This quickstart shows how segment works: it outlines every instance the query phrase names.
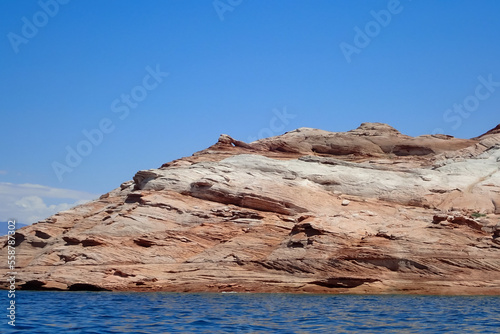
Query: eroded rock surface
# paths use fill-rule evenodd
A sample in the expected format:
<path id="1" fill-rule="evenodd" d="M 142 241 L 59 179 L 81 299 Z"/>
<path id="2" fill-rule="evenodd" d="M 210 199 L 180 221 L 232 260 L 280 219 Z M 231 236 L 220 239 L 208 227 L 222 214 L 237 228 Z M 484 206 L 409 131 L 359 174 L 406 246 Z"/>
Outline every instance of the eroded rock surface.
<path id="1" fill-rule="evenodd" d="M 316 129 L 302 128 L 274 137 L 247 144 L 222 134 L 216 144 L 191 156 L 170 162 L 157 169 L 140 171 L 129 181 L 94 201 L 57 214 L 45 220 L 19 230 L 16 235 L 17 277 L 21 288 L 59 290 L 234 291 L 279 292 L 483 294 L 500 294 L 500 134 L 497 127 L 484 135 L 468 140 L 442 135 L 410 137 L 385 124 L 364 122 L 359 128 L 343 133 L 334 133 Z M 2 237 L 0 256 L 7 258 L 7 238 Z M 8 270 L 1 269 L 0 274 L 6 279 Z"/>

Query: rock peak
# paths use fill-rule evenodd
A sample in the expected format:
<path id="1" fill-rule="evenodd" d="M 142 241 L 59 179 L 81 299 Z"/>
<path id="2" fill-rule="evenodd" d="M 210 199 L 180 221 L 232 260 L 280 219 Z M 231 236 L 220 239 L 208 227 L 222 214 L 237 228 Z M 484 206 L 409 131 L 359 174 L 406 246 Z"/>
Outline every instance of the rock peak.
<path id="1" fill-rule="evenodd" d="M 499 123 L 496 127 L 490 130 L 478 137 L 476 138 L 479 138 L 490 135 L 499 134 L 500 134 L 500 125 Z"/>
<path id="2" fill-rule="evenodd" d="M 348 132 L 351 133 L 361 135 L 371 136 L 392 135 L 401 135 L 401 133 L 390 125 L 384 123 L 372 122 L 364 122 L 356 129 Z"/>

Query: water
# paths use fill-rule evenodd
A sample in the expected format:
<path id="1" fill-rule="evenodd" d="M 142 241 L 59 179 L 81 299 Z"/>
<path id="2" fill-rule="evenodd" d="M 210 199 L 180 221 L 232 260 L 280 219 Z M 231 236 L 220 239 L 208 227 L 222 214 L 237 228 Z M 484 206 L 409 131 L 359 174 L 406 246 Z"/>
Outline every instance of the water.
<path id="1" fill-rule="evenodd" d="M 16 296 L 16 332 L 37 333 L 246 333 L 416 333 L 424 332 L 441 333 L 500 333 L 500 297 L 381 296 L 326 295 L 260 294 L 200 294 L 144 293 L 78 292 L 49 292 L 17 291 Z M 7 291 L 0 291 L 0 301 L 4 314 L 1 326 L 2 333 L 8 333 L 11 329 L 6 320 Z"/>

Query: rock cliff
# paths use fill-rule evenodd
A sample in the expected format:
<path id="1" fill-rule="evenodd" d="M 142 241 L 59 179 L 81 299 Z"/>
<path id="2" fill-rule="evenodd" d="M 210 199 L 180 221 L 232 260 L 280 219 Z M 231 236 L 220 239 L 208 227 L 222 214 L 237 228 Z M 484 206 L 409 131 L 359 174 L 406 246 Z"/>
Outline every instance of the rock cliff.
<path id="1" fill-rule="evenodd" d="M 45 220 L 19 230 L 16 235 L 17 277 L 20 289 L 94 290 L 282 292 L 474 294 L 500 294 L 500 139 L 499 126 L 474 139 L 458 139 L 446 135 L 406 136 L 390 126 L 379 123 L 364 123 L 355 130 L 339 133 L 303 128 L 247 144 L 222 134 L 217 143 L 191 156 L 167 163 L 159 168 L 140 171 L 130 180 L 94 201 L 57 214 Z M 7 259 L 7 238 L 0 239 L 0 257 Z M 6 288 L 8 269 L 1 268 L 0 273 Z"/>

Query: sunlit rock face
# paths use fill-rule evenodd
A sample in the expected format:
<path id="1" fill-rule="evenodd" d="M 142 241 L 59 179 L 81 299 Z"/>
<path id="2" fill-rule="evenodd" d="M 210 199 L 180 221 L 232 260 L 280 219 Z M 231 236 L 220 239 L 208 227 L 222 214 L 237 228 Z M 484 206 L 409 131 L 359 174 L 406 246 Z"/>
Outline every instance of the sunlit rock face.
<path id="1" fill-rule="evenodd" d="M 500 294 L 500 134 L 497 127 L 474 139 L 457 139 L 446 135 L 406 136 L 388 125 L 379 123 L 364 123 L 355 130 L 339 133 L 303 128 L 247 144 L 222 134 L 217 143 L 191 156 L 167 163 L 159 168 L 136 172 L 132 179 L 94 201 L 57 214 L 36 224 L 18 230 L 16 241 L 17 280 L 21 289 L 86 290 L 199 291 L 369 293 Z M 0 255 L 7 259 L 7 237 L 2 237 Z M 9 270 L 0 269 L 6 283 Z"/>

